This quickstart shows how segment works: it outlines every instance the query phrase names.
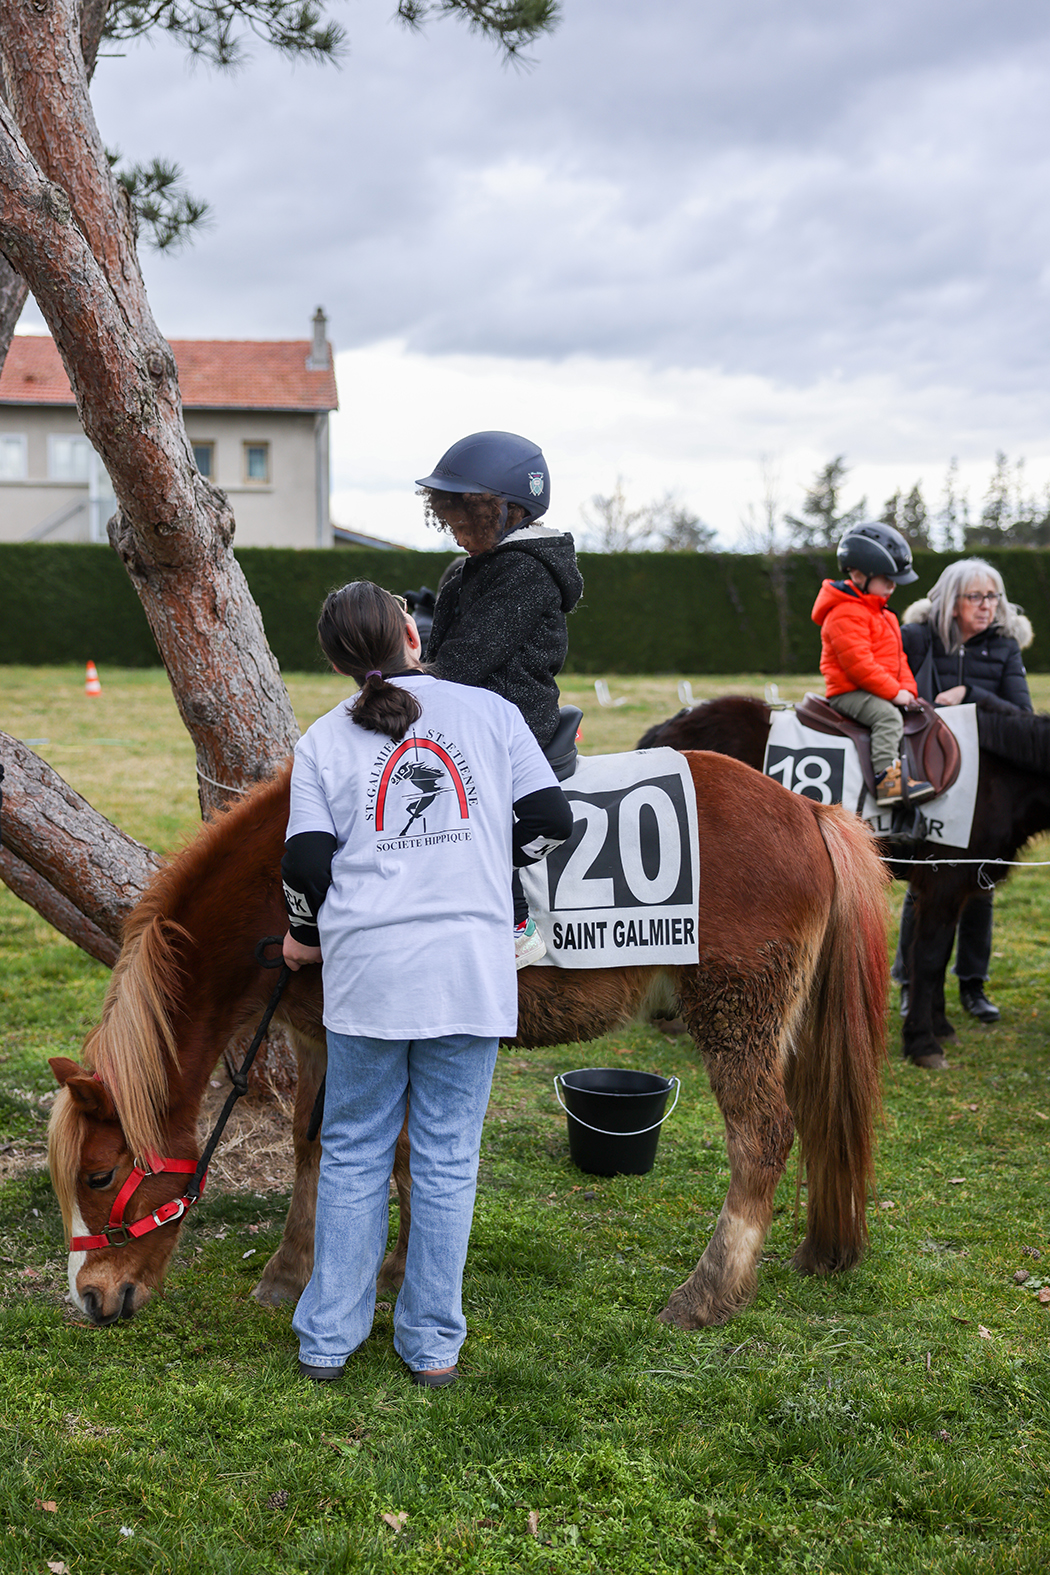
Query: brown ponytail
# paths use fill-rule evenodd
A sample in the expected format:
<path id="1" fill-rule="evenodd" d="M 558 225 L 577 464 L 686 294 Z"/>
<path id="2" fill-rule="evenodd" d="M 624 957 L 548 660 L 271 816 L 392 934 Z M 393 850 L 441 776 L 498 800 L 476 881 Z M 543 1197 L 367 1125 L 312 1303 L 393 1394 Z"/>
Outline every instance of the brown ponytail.
<path id="1" fill-rule="evenodd" d="M 390 683 L 384 674 L 403 672 L 406 664 L 406 616 L 394 596 L 369 581 L 356 581 L 328 594 L 318 622 L 318 636 L 323 652 L 336 670 L 353 677 L 361 686 L 361 692 L 347 709 L 354 724 L 400 741 L 423 712 L 416 698 L 408 691 Z"/>

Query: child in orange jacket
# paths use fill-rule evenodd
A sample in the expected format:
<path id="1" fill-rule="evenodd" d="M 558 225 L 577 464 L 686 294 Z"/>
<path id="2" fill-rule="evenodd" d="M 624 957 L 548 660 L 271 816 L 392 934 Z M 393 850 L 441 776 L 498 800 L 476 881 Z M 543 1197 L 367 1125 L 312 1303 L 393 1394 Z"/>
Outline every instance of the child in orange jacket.
<path id="1" fill-rule="evenodd" d="M 886 604 L 897 584 L 908 584 L 917 580 L 907 542 L 894 528 L 875 522 L 850 529 L 837 548 L 838 565 L 847 578 L 839 581 L 824 580 L 811 614 L 821 629 L 822 648 L 820 669 L 825 678 L 827 701 L 834 709 L 871 729 L 871 753 L 879 805 L 895 805 L 903 799 L 901 757 L 903 718 L 901 709 L 917 698 L 916 683 L 904 653 L 898 621 Z M 906 785 L 907 801 L 919 804 L 935 795 L 930 782 L 908 779 Z"/>

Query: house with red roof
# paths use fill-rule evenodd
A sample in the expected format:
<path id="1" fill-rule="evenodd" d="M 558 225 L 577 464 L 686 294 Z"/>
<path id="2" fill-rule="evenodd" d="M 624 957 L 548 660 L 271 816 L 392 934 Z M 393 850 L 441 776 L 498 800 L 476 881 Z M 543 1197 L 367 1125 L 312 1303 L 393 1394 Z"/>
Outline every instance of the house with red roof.
<path id="1" fill-rule="evenodd" d="M 326 336 L 326 318 L 320 307 L 312 320 L 312 338 L 299 341 L 172 341 L 187 428 L 198 469 L 229 496 L 236 520 L 236 545 L 330 547 L 333 539 L 329 508 L 329 415 L 338 405 L 332 350 Z M 53 340 L 48 336 L 15 335 L 0 376 L 0 541 L 106 541 L 106 523 L 115 508 L 109 476 L 79 424 L 73 393 Z"/>

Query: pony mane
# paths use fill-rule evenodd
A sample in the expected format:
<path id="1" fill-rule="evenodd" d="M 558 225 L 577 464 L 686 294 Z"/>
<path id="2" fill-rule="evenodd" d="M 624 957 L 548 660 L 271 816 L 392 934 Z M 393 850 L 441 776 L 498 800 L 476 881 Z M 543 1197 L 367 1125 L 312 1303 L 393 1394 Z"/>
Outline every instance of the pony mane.
<path id="1" fill-rule="evenodd" d="M 979 741 L 981 747 L 1017 766 L 1038 774 L 1050 774 L 1050 715 L 1043 713 L 1004 713 L 982 709 L 978 703 L 977 714 Z"/>
<path id="2" fill-rule="evenodd" d="M 286 824 L 289 765 L 273 778 L 257 786 L 229 811 L 206 823 L 152 880 L 125 924 L 123 948 L 111 976 L 99 1024 L 89 1032 L 83 1047 L 83 1065 L 96 1073 L 112 1097 L 129 1151 L 136 1157 L 163 1151 L 164 1118 L 169 1104 L 169 1074 L 178 1063 L 178 1045 L 172 1021 L 177 991 L 188 970 L 198 941 L 174 916 L 207 875 L 226 856 L 273 833 L 274 822 Z M 52 1178 L 65 1214 L 71 1206 L 83 1134 L 74 1101 L 59 1093 L 53 1112 Z"/>
<path id="3" fill-rule="evenodd" d="M 67 1240 L 71 1237 L 76 1176 L 79 1169 L 83 1138 L 83 1126 L 78 1109 L 67 1089 L 62 1087 L 58 1091 L 53 1105 L 48 1128 L 48 1163 L 52 1184 L 59 1202 Z"/>

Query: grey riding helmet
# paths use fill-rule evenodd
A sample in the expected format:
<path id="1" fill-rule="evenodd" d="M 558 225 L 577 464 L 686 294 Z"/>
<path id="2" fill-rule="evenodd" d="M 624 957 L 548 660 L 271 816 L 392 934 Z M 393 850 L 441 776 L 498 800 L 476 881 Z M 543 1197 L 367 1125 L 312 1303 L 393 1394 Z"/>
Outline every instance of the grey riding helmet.
<path id="1" fill-rule="evenodd" d="M 521 506 L 530 520 L 538 519 L 548 510 L 550 499 L 550 475 L 543 453 L 538 445 L 518 435 L 500 431 L 487 431 L 469 435 L 452 445 L 441 458 L 431 475 L 416 482 L 417 486 L 450 493 L 490 494 Z"/>
<path id="2" fill-rule="evenodd" d="M 850 528 L 838 543 L 837 558 L 840 571 L 845 574 L 849 569 L 857 569 L 867 575 L 868 581 L 875 576 L 885 576 L 900 585 L 913 583 L 919 578 L 913 567 L 910 547 L 904 537 L 894 528 L 880 522 L 871 522 Z"/>

